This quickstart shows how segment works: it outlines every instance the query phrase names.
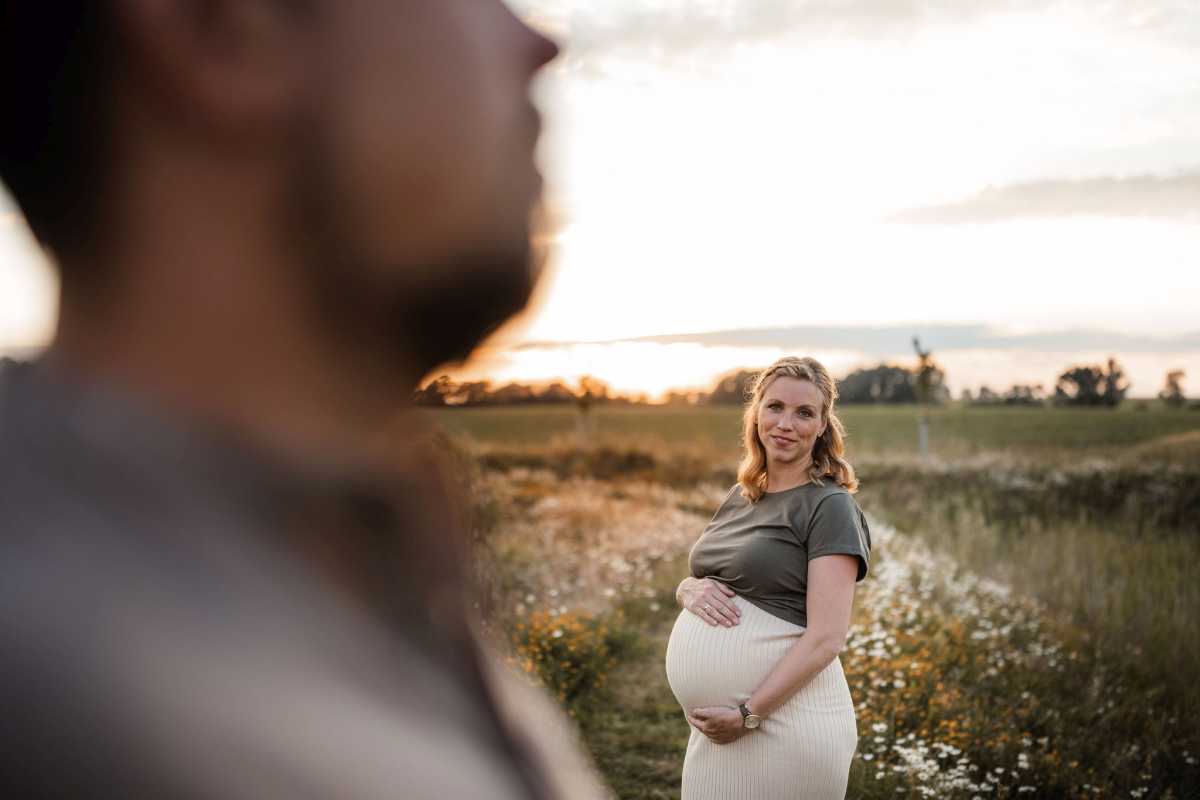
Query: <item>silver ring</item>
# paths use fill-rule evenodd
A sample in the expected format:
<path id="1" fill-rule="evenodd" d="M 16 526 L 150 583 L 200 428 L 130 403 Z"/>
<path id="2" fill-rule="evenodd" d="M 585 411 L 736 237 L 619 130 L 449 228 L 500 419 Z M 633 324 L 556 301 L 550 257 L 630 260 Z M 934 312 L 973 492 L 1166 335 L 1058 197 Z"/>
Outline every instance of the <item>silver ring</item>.
<path id="1" fill-rule="evenodd" d="M 711 611 L 711 605 L 707 604 L 705 604 L 703 608 L 704 608 L 705 611 Z"/>

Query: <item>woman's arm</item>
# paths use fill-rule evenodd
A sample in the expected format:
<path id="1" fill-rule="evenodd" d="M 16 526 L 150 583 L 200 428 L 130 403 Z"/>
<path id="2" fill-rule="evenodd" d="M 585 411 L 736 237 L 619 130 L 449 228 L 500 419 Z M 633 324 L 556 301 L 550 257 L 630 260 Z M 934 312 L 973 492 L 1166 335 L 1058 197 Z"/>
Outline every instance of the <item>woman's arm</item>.
<path id="1" fill-rule="evenodd" d="M 850 623 L 854 589 L 858 568 L 857 556 L 832 554 L 813 558 L 808 565 L 807 617 L 808 625 L 804 633 L 779 661 L 768 675 L 753 692 L 746 706 L 751 713 L 767 717 L 834 660 L 844 647 Z"/>

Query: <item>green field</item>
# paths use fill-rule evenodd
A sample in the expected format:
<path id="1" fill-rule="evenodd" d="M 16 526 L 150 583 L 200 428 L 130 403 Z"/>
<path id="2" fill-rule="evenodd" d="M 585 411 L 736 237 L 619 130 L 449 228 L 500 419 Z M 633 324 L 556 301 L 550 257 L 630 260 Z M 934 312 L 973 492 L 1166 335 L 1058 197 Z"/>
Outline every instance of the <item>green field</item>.
<path id="1" fill-rule="evenodd" d="M 933 454 L 947 459 L 992 452 L 1035 456 L 1040 454 L 1122 456 L 1128 447 L 1179 434 L 1200 431 L 1200 411 L 1170 410 L 1154 405 L 1140 412 L 1137 405 L 1128 404 L 1120 409 L 1078 408 L 974 408 L 954 406 L 929 410 L 930 447 Z M 599 440 L 637 444 L 645 448 L 691 446 L 703 448 L 733 460 L 739 452 L 740 408 L 729 406 L 695 407 L 599 407 L 592 410 L 594 436 Z M 535 447 L 574 440 L 581 415 L 574 406 L 549 405 L 486 408 L 424 410 L 448 432 L 465 435 L 484 445 Z M 844 406 L 837 411 L 848 432 L 847 445 L 851 457 L 870 458 L 916 454 L 918 406 Z"/>

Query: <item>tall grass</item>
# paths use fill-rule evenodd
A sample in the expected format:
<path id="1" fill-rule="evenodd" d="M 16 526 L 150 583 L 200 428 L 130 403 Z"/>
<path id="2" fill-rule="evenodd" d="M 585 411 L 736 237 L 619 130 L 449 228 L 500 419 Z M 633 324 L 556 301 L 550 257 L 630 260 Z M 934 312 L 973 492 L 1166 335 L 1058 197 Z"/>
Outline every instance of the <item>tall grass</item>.
<path id="1" fill-rule="evenodd" d="M 1102 657 L 1193 708 L 1200 708 L 1200 638 L 1186 634 L 1200 617 L 1200 472 L 1142 466 L 1071 471 L 1009 472 L 948 468 L 929 469 L 867 466 L 860 501 L 903 530 L 908 531 L 973 570 L 1043 602 L 1056 617 L 1075 626 Z M 1200 742 L 1200 722 L 1194 722 L 1192 734 Z"/>

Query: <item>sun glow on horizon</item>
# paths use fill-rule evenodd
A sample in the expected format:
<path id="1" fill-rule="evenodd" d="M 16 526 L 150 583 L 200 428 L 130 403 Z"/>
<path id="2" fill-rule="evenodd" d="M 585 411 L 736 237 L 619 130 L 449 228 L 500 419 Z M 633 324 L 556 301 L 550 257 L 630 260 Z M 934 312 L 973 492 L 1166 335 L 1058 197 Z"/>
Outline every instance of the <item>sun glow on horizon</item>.
<path id="1" fill-rule="evenodd" d="M 884 363 L 910 368 L 915 364 L 914 352 L 897 349 L 893 354 L 871 355 L 852 350 L 833 350 L 798 347 L 754 347 L 714 346 L 692 343 L 625 342 L 481 350 L 463 365 L 448 365 L 431 372 L 422 382 L 422 386 L 445 373 L 457 382 L 486 381 L 496 388 L 511 383 L 542 387 L 557 382 L 575 389 L 584 375 L 603 380 L 616 395 L 661 403 L 669 392 L 710 391 L 719 377 L 734 370 L 762 368 L 783 355 L 813 356 L 839 380 L 854 370 Z M 1124 354 L 1101 350 L 1067 350 L 1021 351 L 986 349 L 959 349 L 934 352 L 934 361 L 944 369 L 952 395 L 957 398 L 964 388 L 976 393 L 982 385 L 1001 393 L 1016 384 L 1039 384 L 1051 395 L 1057 377 L 1069 366 L 1087 364 L 1103 365 L 1114 354 L 1131 383 L 1130 397 L 1153 397 L 1162 387 L 1167 371 L 1182 368 L 1194 387 L 1200 379 L 1200 352 L 1143 352 Z"/>

